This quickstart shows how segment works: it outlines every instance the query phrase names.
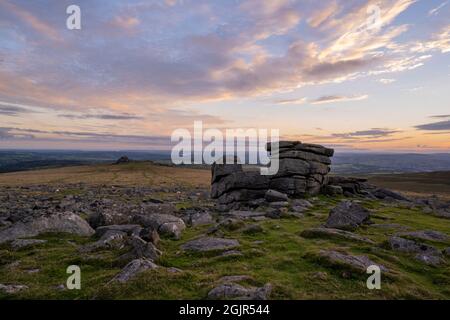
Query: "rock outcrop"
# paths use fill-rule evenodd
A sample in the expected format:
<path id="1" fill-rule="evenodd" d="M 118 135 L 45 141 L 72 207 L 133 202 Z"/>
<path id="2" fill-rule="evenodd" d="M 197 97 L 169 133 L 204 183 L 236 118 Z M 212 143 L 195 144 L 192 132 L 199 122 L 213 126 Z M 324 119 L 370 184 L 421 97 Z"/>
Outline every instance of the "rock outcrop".
<path id="1" fill-rule="evenodd" d="M 250 168 L 244 167 L 235 159 L 231 161 L 222 161 L 223 163 L 214 163 L 212 167 L 211 197 L 218 200 L 219 210 L 225 211 L 240 208 L 244 205 L 248 206 L 257 205 L 259 200 L 276 201 L 286 201 L 288 196 L 298 198 L 308 195 L 315 195 L 319 194 L 328 181 L 328 175 L 334 150 L 319 145 L 307 144 L 296 141 L 280 141 L 278 153 L 273 152 L 271 143 L 267 145 L 267 151 L 271 153 L 272 158 L 279 157 L 279 170 L 274 176 L 261 175 L 259 168 Z"/>

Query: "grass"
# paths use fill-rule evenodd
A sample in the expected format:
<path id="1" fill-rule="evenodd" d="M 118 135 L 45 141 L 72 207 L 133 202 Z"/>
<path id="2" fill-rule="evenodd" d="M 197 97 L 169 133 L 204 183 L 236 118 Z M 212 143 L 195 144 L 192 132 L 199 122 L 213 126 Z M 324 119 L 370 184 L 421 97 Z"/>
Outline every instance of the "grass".
<path id="1" fill-rule="evenodd" d="M 306 239 L 298 235 L 305 229 L 319 226 L 326 221 L 329 210 L 342 199 L 321 196 L 312 200 L 315 206 L 302 218 L 287 218 L 248 223 L 259 224 L 264 232 L 250 234 L 243 232 L 241 228 L 221 229 L 225 238 L 238 239 L 241 245 L 239 249 L 243 255 L 239 257 L 221 257 L 214 253 L 199 254 L 181 251 L 180 247 L 183 243 L 205 234 L 209 226 L 203 226 L 185 229 L 180 240 L 162 239 L 160 245 L 163 255 L 156 263 L 164 268 L 144 272 L 126 284 L 107 284 L 123 267 L 117 261 L 122 251 L 101 251 L 88 255 L 80 254 L 77 247 L 94 240 L 60 234 L 48 234 L 38 237 L 49 241 L 45 244 L 24 250 L 12 251 L 7 244 L 0 246 L 0 284 L 25 284 L 31 288 L 12 295 L 0 294 L 1 299 L 205 299 L 209 291 L 217 285 L 220 278 L 229 275 L 247 275 L 252 278 L 241 283 L 247 286 L 261 286 L 270 282 L 273 286 L 271 299 L 450 299 L 450 276 L 449 259 L 440 267 L 425 266 L 414 259 L 411 255 L 395 253 L 385 248 L 383 244 L 396 230 L 370 226 L 362 227 L 355 232 L 376 242 L 374 246 L 345 240 L 327 239 Z M 195 179 L 201 179 L 200 187 L 209 184 L 209 171 L 169 168 L 144 164 L 111 167 L 115 175 L 113 184 L 142 183 L 170 181 L 177 185 L 189 186 L 197 183 Z M 448 233 L 449 221 L 444 219 L 424 214 L 421 210 L 394 206 L 388 206 L 378 201 L 368 200 L 361 203 L 373 212 L 373 222 L 379 224 L 401 224 L 413 230 L 430 229 Z M 325 263 L 316 255 L 323 249 L 337 250 L 358 255 L 366 255 L 372 260 L 387 267 L 391 272 L 382 276 L 382 290 L 368 290 L 366 286 L 367 274 L 345 274 L 342 268 Z M 74 167 L 64 176 L 58 168 L 58 174 L 50 172 L 46 181 L 70 182 L 91 180 L 97 183 L 106 183 L 100 178 L 111 173 L 98 167 Z M 80 265 L 82 272 L 82 290 L 62 290 L 57 287 L 65 283 L 68 276 L 65 269 L 72 264 Z M 21 173 L 29 182 L 46 175 L 38 171 Z M 0 175 L 0 184 L 19 179 L 9 175 Z M 179 202 L 178 209 L 191 207 L 196 203 L 188 200 Z M 450 243 L 436 243 L 424 241 L 441 249 L 448 247 Z M 180 273 L 169 272 L 168 267 L 182 269 Z M 151 194 L 152 198 L 165 198 L 163 194 Z M 97 169 L 100 176 L 98 180 L 91 176 Z M 29 273 L 34 269 L 40 269 L 35 273 Z M 131 182 L 130 175 L 137 179 Z M 170 170 L 181 170 L 171 174 Z"/>

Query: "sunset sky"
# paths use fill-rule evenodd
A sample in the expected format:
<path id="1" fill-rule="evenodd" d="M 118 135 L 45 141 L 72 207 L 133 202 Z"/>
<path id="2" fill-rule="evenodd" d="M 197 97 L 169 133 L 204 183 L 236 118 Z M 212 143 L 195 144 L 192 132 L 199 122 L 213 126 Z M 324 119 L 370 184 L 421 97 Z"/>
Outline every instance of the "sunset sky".
<path id="1" fill-rule="evenodd" d="M 170 147 L 169 137 L 174 129 L 192 127 L 194 121 L 201 119 L 208 128 L 277 128 L 283 138 L 323 144 L 342 150 L 360 150 L 410 152 L 450 152 L 450 0 L 332 0 L 328 1 L 306 0 L 157 0 L 153 1 L 73 0 L 0 0 L 0 148 L 41 149 L 164 149 Z M 81 30 L 66 29 L 66 7 L 73 3 L 81 8 Z M 380 28 L 370 25 L 373 5 L 380 7 Z"/>

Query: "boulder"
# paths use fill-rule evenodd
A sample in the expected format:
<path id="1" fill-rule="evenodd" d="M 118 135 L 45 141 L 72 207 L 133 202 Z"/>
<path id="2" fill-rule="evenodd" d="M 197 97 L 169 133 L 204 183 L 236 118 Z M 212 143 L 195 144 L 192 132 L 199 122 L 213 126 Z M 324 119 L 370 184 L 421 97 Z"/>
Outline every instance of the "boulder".
<path id="1" fill-rule="evenodd" d="M 325 224 L 325 227 L 346 230 L 354 230 L 362 224 L 366 224 L 370 222 L 370 212 L 366 209 L 357 203 L 350 201 L 344 201 L 330 211 L 329 216 Z"/>
<path id="2" fill-rule="evenodd" d="M 241 190 L 234 190 L 230 192 L 228 192 L 220 196 L 217 200 L 218 203 L 223 205 L 235 203 L 241 203 L 259 199 L 264 198 L 266 190 L 263 189 L 261 190 L 239 189 Z"/>
<path id="3" fill-rule="evenodd" d="M 375 244 L 372 240 L 350 232 L 342 230 L 329 228 L 323 228 L 312 228 L 302 231 L 300 235 L 305 238 L 315 238 L 332 239 L 345 240 L 370 244 Z"/>
<path id="4" fill-rule="evenodd" d="M 182 219 L 172 215 L 166 214 L 152 214 L 148 215 L 136 215 L 133 219 L 134 222 L 144 227 L 150 227 L 158 231 L 159 234 L 166 235 L 179 239 L 182 231 L 186 228 L 186 226 Z"/>
<path id="5" fill-rule="evenodd" d="M 126 265 L 111 281 L 112 282 L 126 283 L 127 282 L 138 274 L 144 271 L 149 270 L 157 269 L 158 267 L 153 261 L 146 259 L 135 259 Z"/>
<path id="6" fill-rule="evenodd" d="M 183 219 L 187 225 L 194 227 L 196 226 L 212 224 L 214 222 L 212 216 L 207 212 L 194 212 L 186 215 Z"/>
<path id="7" fill-rule="evenodd" d="M 238 241 L 234 239 L 228 239 L 209 237 L 204 237 L 198 239 L 192 240 L 188 242 L 181 246 L 182 249 L 186 251 L 196 251 L 200 252 L 217 251 L 221 251 L 233 249 L 239 247 L 240 245 Z"/>
<path id="8" fill-rule="evenodd" d="M 423 240 L 426 240 L 438 242 L 445 242 L 449 240 L 450 238 L 447 234 L 438 231 L 430 230 L 423 230 L 425 231 L 420 231 L 404 232 L 399 234 L 399 236 Z"/>
<path id="9" fill-rule="evenodd" d="M 395 251 L 407 253 L 424 253 L 434 255 L 440 255 L 439 251 L 434 247 L 421 243 L 419 243 L 413 240 L 406 239 L 396 236 L 391 236 L 388 241 L 390 248 Z"/>
<path id="10" fill-rule="evenodd" d="M 47 216 L 43 216 L 35 218 L 27 222 L 18 221 L 9 227 L 0 231 L 0 243 L 4 243 L 19 238 L 24 238 L 33 237 L 43 233 L 66 233 L 75 234 L 81 236 L 90 236 L 94 234 L 94 231 L 86 221 L 74 213 L 67 212 L 65 213 L 60 213 Z"/>
<path id="11" fill-rule="evenodd" d="M 376 198 L 381 199 L 391 198 L 396 200 L 405 201 L 410 201 L 409 199 L 402 195 L 398 193 L 387 189 L 381 188 L 377 188 L 377 189 L 371 192 Z"/>
<path id="12" fill-rule="evenodd" d="M 126 253 L 119 258 L 123 261 L 128 261 L 143 258 L 148 259 L 153 261 L 158 259 L 162 254 L 162 252 L 156 248 L 154 244 L 150 242 L 147 242 L 139 237 L 133 236 L 128 239 L 128 243 L 132 248 L 130 252 Z"/>
<path id="13" fill-rule="evenodd" d="M 259 171 L 250 171 L 246 172 L 235 172 L 231 174 L 226 176 L 217 182 L 212 184 L 211 189 L 211 198 L 217 198 L 229 191 L 240 189 L 246 189 L 267 190 L 269 186 L 269 176 L 261 175 Z"/>
<path id="14" fill-rule="evenodd" d="M 288 201 L 288 197 L 286 194 L 279 192 L 275 190 L 269 189 L 265 194 L 265 200 L 269 202 Z"/>
<path id="15" fill-rule="evenodd" d="M 280 159 L 279 162 L 279 169 L 277 173 L 274 177 L 295 176 L 293 175 L 307 176 L 310 172 L 310 164 L 306 161 L 298 159 L 293 159 L 288 158 L 284 159 Z"/>
<path id="16" fill-rule="evenodd" d="M 439 255 L 430 254 L 424 253 L 419 253 L 415 255 L 415 259 L 418 260 L 418 261 L 430 266 L 437 266 L 443 263 L 444 262 L 441 256 Z"/>
<path id="17" fill-rule="evenodd" d="M 361 255 L 357 256 L 336 251 L 332 250 L 321 250 L 318 255 L 319 260 L 337 267 L 348 269 L 350 271 L 355 271 L 365 273 L 368 267 L 372 265 L 376 265 L 383 271 L 388 271 L 387 268 L 372 261 L 366 256 Z"/>
<path id="18" fill-rule="evenodd" d="M 113 231 L 125 233 L 127 235 L 134 235 L 139 236 L 140 233 L 142 229 L 141 225 L 133 224 L 131 225 L 111 225 L 98 227 L 95 231 L 95 236 L 97 237 L 101 237 L 107 233 Z"/>
<path id="19" fill-rule="evenodd" d="M 124 246 L 127 233 L 121 231 L 115 230 L 109 230 L 101 236 L 99 240 L 95 242 L 88 244 L 84 246 L 79 250 L 82 252 L 90 252 L 98 250 L 109 249 L 120 249 Z"/>

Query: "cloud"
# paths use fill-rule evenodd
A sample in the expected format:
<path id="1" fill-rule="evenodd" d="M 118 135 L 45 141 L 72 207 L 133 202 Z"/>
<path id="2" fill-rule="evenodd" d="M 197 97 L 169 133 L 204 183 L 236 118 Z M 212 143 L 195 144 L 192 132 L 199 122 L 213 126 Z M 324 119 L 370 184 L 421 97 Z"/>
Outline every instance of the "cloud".
<path id="1" fill-rule="evenodd" d="M 10 12 L 21 20 L 27 25 L 33 29 L 37 33 L 54 41 L 61 42 L 62 38 L 56 30 L 56 28 L 54 28 L 44 21 L 38 18 L 37 16 L 30 12 L 17 5 L 12 3 L 7 0 L 0 0 L 0 7 L 3 7 L 5 11 Z"/>
<path id="2" fill-rule="evenodd" d="M 333 95 L 326 95 L 328 96 L 323 96 L 316 99 L 311 102 L 311 104 L 323 104 L 340 102 L 351 101 L 357 101 L 364 100 L 368 98 L 368 95 L 355 95 L 351 96 Z"/>
<path id="3" fill-rule="evenodd" d="M 3 104 L 1 101 L 0 103 L 0 115 L 15 116 L 25 113 L 30 113 L 34 112 L 30 110 L 22 107 L 16 106 L 9 104 Z"/>
<path id="4" fill-rule="evenodd" d="M 414 127 L 420 130 L 427 130 L 431 131 L 446 130 L 450 130 L 450 120 L 446 121 L 443 121 L 432 123 L 420 125 Z"/>
<path id="5" fill-rule="evenodd" d="M 306 98 L 297 98 L 293 99 L 290 99 L 276 100 L 275 103 L 281 105 L 297 105 L 304 104 L 308 101 L 307 100 Z"/>
<path id="6" fill-rule="evenodd" d="M 437 15 L 442 8 L 448 4 L 448 1 L 446 1 L 442 3 L 438 6 L 432 9 L 428 12 L 428 16 L 432 16 Z"/>
<path id="7" fill-rule="evenodd" d="M 390 84 L 396 81 L 395 79 L 381 78 L 383 79 L 380 79 L 377 81 L 383 84 Z"/>
<path id="8" fill-rule="evenodd" d="M 3 140 L 25 140 L 42 141 L 87 142 L 100 144 L 109 143 L 121 143 L 154 146 L 170 146 L 170 136 L 133 135 L 106 133 L 101 133 L 78 131 L 52 130 L 42 130 L 4 127 L 0 127 L 0 138 Z"/>
<path id="9" fill-rule="evenodd" d="M 450 114 L 448 115 L 438 115 L 430 116 L 430 118 L 450 118 Z"/>
<path id="10" fill-rule="evenodd" d="M 71 119 L 90 119 L 109 120 L 137 120 L 142 119 L 145 117 L 129 114 L 62 114 L 57 116 L 60 117 Z"/>

